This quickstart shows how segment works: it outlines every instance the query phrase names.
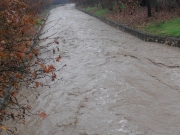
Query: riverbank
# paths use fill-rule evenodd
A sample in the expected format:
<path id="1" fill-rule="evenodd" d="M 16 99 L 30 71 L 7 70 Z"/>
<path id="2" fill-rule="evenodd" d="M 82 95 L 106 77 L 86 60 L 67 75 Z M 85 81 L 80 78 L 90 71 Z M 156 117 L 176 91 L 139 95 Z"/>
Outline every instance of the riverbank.
<path id="1" fill-rule="evenodd" d="M 159 35 L 160 36 L 164 36 L 175 37 L 179 38 L 180 36 L 180 31 L 179 26 L 180 20 L 179 15 L 179 11 L 175 10 L 175 9 L 170 12 L 168 12 L 165 10 L 158 12 L 153 11 L 153 16 L 151 17 L 147 17 L 146 8 L 147 7 L 142 7 L 137 10 L 137 11 L 133 13 L 133 15 L 128 14 L 122 11 L 121 13 L 116 11 L 111 11 L 107 9 L 102 9 L 99 7 L 85 7 L 87 8 L 82 7 L 80 8 L 95 15 L 99 16 L 104 17 L 115 22 L 125 25 L 134 29 L 138 30 L 151 34 Z"/>

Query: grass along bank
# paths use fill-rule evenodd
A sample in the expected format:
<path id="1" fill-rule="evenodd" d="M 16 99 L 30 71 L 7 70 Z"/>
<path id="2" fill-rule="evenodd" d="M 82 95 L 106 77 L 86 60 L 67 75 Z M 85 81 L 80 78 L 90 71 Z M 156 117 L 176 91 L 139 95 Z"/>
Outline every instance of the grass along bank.
<path id="1" fill-rule="evenodd" d="M 152 23 L 144 27 L 144 31 L 148 33 L 159 35 L 166 36 L 180 37 L 180 18 L 176 18 L 174 19 L 173 19 L 165 21 Z"/>
<path id="2" fill-rule="evenodd" d="M 99 7 L 88 7 L 84 9 L 88 12 L 90 12 L 94 14 L 99 16 L 103 16 L 108 13 L 111 12 L 107 9 L 102 9 Z"/>

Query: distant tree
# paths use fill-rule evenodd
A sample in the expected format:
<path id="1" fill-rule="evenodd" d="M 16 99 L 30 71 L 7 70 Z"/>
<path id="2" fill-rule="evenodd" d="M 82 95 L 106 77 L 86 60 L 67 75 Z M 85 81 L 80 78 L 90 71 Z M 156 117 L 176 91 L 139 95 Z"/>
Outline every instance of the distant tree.
<path id="1" fill-rule="evenodd" d="M 179 7 L 180 5 L 180 0 L 176 0 L 176 1 L 178 5 Z"/>
<path id="2" fill-rule="evenodd" d="M 151 9 L 151 0 L 146 0 L 147 4 L 147 11 L 148 17 L 151 17 L 152 16 Z"/>

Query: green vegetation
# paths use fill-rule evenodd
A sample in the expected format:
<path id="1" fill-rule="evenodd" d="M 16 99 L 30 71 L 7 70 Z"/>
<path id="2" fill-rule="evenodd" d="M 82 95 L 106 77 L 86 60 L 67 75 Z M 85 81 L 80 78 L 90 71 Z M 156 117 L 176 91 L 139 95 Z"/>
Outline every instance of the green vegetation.
<path id="1" fill-rule="evenodd" d="M 84 9 L 86 10 L 86 11 L 94 13 L 95 15 L 102 16 L 108 12 L 110 10 L 106 9 L 102 9 L 99 7 L 88 7 Z"/>
<path id="2" fill-rule="evenodd" d="M 102 16 L 110 10 L 107 9 L 102 9 L 100 10 L 95 12 L 95 15 Z"/>
<path id="3" fill-rule="evenodd" d="M 44 19 L 38 19 L 37 24 L 38 26 L 42 24 L 43 20 Z"/>
<path id="4" fill-rule="evenodd" d="M 99 8 L 95 7 L 87 7 L 85 10 L 87 11 L 96 10 Z"/>
<path id="5" fill-rule="evenodd" d="M 126 7 L 126 5 L 122 4 L 120 7 L 121 10 L 124 10 Z"/>
<path id="6" fill-rule="evenodd" d="M 50 9 L 42 11 L 39 15 L 38 18 L 39 18 L 36 23 L 35 26 L 35 28 L 39 28 L 39 26 L 43 23 L 44 19 L 42 18 L 45 18 L 51 8 Z"/>
<path id="7" fill-rule="evenodd" d="M 165 36 L 169 36 L 180 37 L 180 18 L 175 18 L 177 19 L 173 19 L 171 20 L 165 21 L 158 23 L 153 23 L 149 25 L 144 28 L 145 32 L 149 33 L 154 34 Z"/>
<path id="8" fill-rule="evenodd" d="M 35 25 L 35 28 L 39 28 L 39 26 L 43 23 L 43 19 L 38 19 Z"/>

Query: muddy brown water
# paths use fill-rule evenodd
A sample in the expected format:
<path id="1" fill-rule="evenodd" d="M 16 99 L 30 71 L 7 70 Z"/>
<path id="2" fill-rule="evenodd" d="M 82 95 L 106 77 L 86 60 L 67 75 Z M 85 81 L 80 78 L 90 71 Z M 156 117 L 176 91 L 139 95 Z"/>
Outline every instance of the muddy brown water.
<path id="1" fill-rule="evenodd" d="M 114 28 L 80 11 L 76 10 L 74 4 L 68 4 L 62 7 L 58 7 L 52 10 L 45 26 L 44 31 L 49 29 L 42 37 L 48 37 L 52 38 L 40 43 L 42 47 L 53 41 L 53 38 L 58 38 L 60 51 L 55 54 L 63 56 L 60 63 L 53 63 L 58 68 L 65 64 L 68 65 L 59 72 L 57 75 L 64 78 L 50 88 L 42 88 L 38 99 L 33 101 L 33 111 L 39 110 L 44 111 L 48 116 L 44 119 L 34 116 L 27 118 L 26 125 L 20 128 L 20 135 L 180 135 L 180 49 L 161 44 L 146 42 Z M 52 53 L 47 53 L 41 57 L 51 57 Z M 48 47 L 51 48 L 55 47 L 55 44 Z M 47 81 L 46 83 L 52 83 Z"/>

